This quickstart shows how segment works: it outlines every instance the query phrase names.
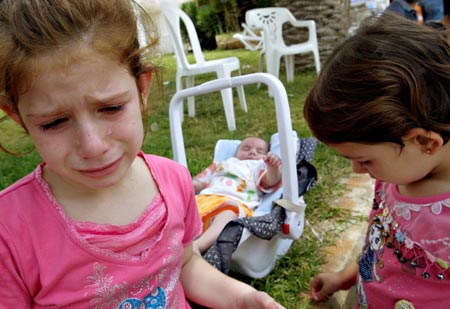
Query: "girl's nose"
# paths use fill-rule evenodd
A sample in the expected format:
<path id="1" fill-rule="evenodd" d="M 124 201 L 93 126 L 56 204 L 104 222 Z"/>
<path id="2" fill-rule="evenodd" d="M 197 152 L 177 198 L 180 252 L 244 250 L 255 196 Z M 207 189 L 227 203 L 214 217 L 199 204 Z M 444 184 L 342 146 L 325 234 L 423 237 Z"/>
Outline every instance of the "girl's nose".
<path id="1" fill-rule="evenodd" d="M 101 127 L 101 125 L 87 121 L 84 121 L 79 127 L 77 133 L 77 145 L 80 155 L 84 158 L 96 158 L 103 154 L 108 148 L 108 145 L 106 137 L 109 135 L 110 129 Z"/>

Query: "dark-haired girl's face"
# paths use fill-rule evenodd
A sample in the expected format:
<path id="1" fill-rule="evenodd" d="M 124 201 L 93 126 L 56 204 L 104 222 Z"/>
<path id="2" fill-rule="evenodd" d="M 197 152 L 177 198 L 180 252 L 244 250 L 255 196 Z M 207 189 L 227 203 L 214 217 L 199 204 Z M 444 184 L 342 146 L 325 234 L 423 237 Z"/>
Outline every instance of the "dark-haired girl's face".
<path id="1" fill-rule="evenodd" d="M 329 144 L 329 146 L 351 161 L 353 170 L 356 173 L 369 174 L 372 178 L 381 180 L 398 185 L 407 185 L 418 181 L 426 177 L 435 168 L 436 163 L 431 156 L 424 152 L 420 146 L 414 143 L 406 142 L 404 147 L 394 143 L 363 144 L 346 142 L 348 143 Z"/>

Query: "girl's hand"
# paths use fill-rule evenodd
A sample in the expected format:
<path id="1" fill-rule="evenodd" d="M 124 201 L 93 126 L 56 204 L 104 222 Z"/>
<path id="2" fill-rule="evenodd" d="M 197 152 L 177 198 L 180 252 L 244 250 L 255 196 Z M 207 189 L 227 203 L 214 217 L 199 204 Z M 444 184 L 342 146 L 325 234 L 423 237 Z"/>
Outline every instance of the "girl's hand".
<path id="1" fill-rule="evenodd" d="M 329 299 L 338 289 L 335 283 L 335 278 L 334 277 L 335 273 L 322 273 L 314 277 L 310 285 L 311 291 L 311 295 L 314 301 L 321 302 L 328 301 Z"/>
<path id="2" fill-rule="evenodd" d="M 311 291 L 311 295 L 314 300 L 321 302 L 326 301 L 336 292 L 340 290 L 348 290 L 357 283 L 358 271 L 359 268 L 357 262 L 352 262 L 342 270 L 338 272 L 321 273 L 314 278 L 313 279 L 310 285 Z"/>
<path id="3" fill-rule="evenodd" d="M 285 307 L 278 303 L 270 296 L 266 292 L 254 291 L 243 295 L 236 308 L 239 309 L 285 309 Z"/>

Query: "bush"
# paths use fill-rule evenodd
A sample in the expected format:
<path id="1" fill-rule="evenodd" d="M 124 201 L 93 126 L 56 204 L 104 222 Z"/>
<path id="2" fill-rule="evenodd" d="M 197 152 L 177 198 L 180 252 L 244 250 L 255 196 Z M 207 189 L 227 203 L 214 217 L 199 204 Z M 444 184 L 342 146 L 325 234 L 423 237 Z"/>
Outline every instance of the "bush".
<path id="1" fill-rule="evenodd" d="M 245 12 L 250 9 L 264 7 L 275 6 L 275 0 L 198 0 L 194 2 L 187 2 L 182 4 L 182 9 L 186 12 L 193 22 L 197 31 L 200 43 L 203 49 L 208 50 L 213 50 L 217 48 L 217 44 L 215 38 L 216 34 L 241 32 L 240 24 L 245 22 Z"/>
<path id="2" fill-rule="evenodd" d="M 181 7 L 192 20 L 197 31 L 197 33 L 201 47 L 205 50 L 215 50 L 217 47 L 217 45 L 215 37 L 217 32 L 218 18 L 217 14 L 215 14 L 213 8 L 210 4 L 206 4 L 201 6 L 197 6 L 194 2 L 186 2 Z"/>

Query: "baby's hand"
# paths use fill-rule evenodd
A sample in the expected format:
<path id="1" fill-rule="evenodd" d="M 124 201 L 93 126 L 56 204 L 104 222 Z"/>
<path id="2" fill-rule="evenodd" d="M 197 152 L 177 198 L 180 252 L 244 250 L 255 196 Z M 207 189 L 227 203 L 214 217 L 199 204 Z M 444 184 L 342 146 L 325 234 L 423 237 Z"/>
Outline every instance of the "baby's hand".
<path id="1" fill-rule="evenodd" d="M 281 166 L 281 160 L 276 154 L 269 152 L 268 152 L 264 158 L 264 162 L 268 165 L 267 166 L 273 167 L 277 167 Z"/>
<path id="2" fill-rule="evenodd" d="M 285 309 L 285 307 L 278 303 L 270 296 L 266 292 L 254 291 L 243 296 L 237 308 L 242 309 Z"/>

